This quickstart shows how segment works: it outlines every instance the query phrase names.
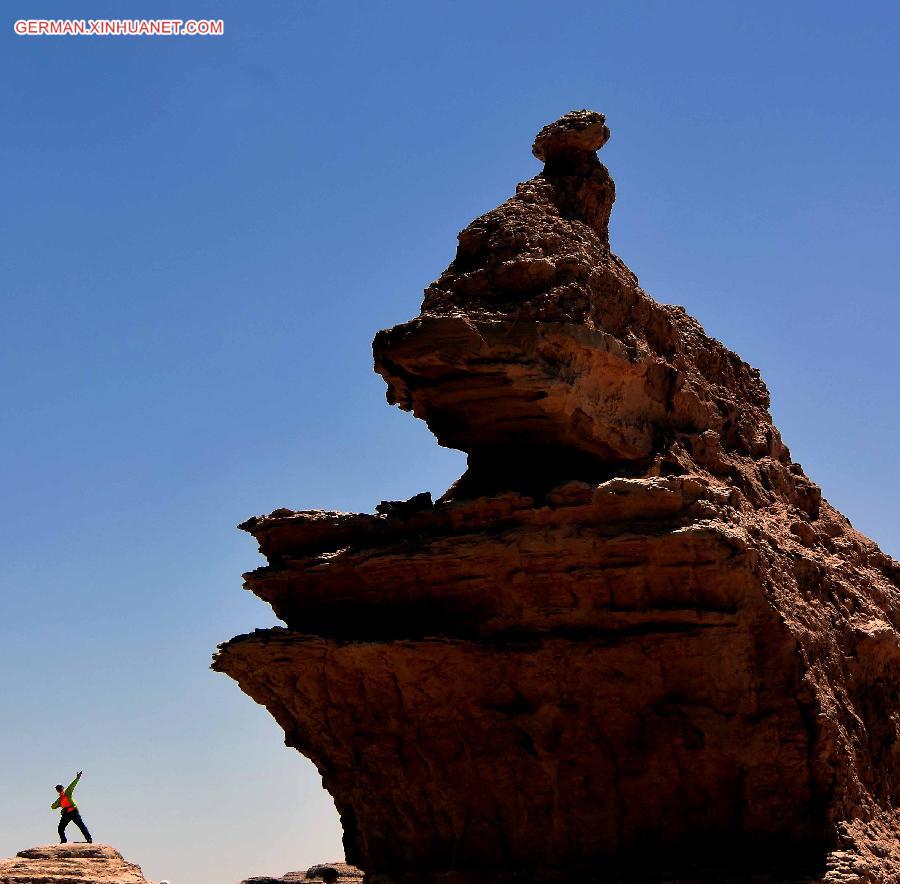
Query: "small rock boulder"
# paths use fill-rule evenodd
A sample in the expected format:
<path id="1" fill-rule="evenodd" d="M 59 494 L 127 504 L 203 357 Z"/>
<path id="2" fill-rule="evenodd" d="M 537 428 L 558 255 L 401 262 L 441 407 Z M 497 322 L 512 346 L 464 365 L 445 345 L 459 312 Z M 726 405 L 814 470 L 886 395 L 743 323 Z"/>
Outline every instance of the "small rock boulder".
<path id="1" fill-rule="evenodd" d="M 558 158 L 581 153 L 594 153 L 604 146 L 610 137 L 610 130 L 605 124 L 605 116 L 598 112 L 586 110 L 576 110 L 566 114 L 556 121 L 543 127 L 537 135 L 532 148 L 533 155 L 544 163 Z"/>

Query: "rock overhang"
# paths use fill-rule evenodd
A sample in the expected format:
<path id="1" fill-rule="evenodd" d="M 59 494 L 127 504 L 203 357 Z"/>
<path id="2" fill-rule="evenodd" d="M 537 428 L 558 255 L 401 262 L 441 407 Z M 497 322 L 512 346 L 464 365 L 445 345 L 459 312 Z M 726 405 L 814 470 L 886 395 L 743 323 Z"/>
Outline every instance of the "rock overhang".
<path id="1" fill-rule="evenodd" d="M 648 388 L 646 373 L 652 370 L 650 362 L 629 354 L 619 340 L 600 330 L 554 323 L 476 320 L 463 316 L 426 316 L 378 334 L 374 344 L 377 369 L 388 385 L 387 400 L 425 420 L 441 445 L 471 453 L 482 451 L 506 452 L 522 448 L 567 450 L 588 455 L 605 462 L 640 461 L 652 455 L 655 429 L 652 417 L 664 418 L 664 403 L 653 400 L 654 390 Z M 524 363 L 519 356 L 525 347 L 538 357 L 531 363 Z"/>
<path id="2" fill-rule="evenodd" d="M 648 479 L 613 479 L 594 485 L 579 480 L 555 487 L 540 500 L 510 491 L 492 497 L 431 503 L 430 499 L 400 514 L 353 514 L 281 511 L 244 524 L 257 539 L 270 564 L 244 576 L 247 588 L 272 605 L 275 613 L 293 629 L 351 639 L 364 637 L 483 636 L 639 628 L 640 624 L 701 624 L 706 613 L 713 617 L 737 609 L 736 584 L 727 585 L 729 571 L 752 570 L 754 559 L 749 539 L 739 525 L 722 519 L 730 492 L 711 483 L 683 477 L 660 477 Z M 704 569 L 721 573 L 704 584 L 686 578 Z M 561 546 L 572 552 L 562 561 L 556 552 Z M 645 576 L 652 567 L 659 573 L 655 582 Z"/>

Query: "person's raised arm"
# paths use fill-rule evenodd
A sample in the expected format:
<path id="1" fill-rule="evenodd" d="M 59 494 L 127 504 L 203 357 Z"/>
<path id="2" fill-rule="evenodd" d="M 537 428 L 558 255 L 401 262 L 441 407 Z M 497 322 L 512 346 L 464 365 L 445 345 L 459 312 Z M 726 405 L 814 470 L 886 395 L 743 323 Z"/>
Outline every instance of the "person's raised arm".
<path id="1" fill-rule="evenodd" d="M 78 771 L 74 779 L 65 790 L 66 795 L 71 798 L 73 792 L 75 787 L 79 781 L 82 775 L 82 771 Z"/>

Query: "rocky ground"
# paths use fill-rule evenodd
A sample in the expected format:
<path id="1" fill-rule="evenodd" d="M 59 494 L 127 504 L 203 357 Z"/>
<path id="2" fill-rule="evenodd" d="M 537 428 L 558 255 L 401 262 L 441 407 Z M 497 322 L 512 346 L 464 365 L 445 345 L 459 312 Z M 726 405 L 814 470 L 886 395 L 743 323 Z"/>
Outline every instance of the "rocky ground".
<path id="1" fill-rule="evenodd" d="M 894 882 L 900 880 L 900 830 L 893 808 L 900 804 L 900 566 L 831 507 L 785 445 L 769 414 L 769 393 L 758 372 L 711 336 L 681 308 L 655 302 L 610 247 L 607 228 L 616 188 L 596 152 L 610 136 L 602 114 L 577 110 L 541 130 L 532 149 L 545 167 L 505 202 L 462 230 L 455 259 L 426 292 L 419 317 L 375 336 L 375 368 L 386 381 L 388 400 L 424 420 L 441 444 L 467 452 L 467 472 L 435 502 L 429 494 L 378 505 L 373 514 L 281 509 L 242 524 L 257 540 L 269 564 L 246 575 L 246 587 L 270 604 L 287 626 L 239 636 L 221 647 L 213 665 L 271 711 L 291 745 L 315 761 L 343 819 L 347 859 L 367 871 L 369 884 L 483 884 L 618 880 Z"/>
<path id="2" fill-rule="evenodd" d="M 140 867 L 124 860 L 120 853 L 110 846 L 99 844 L 70 843 L 36 847 L 21 851 L 15 857 L 0 860 L 0 884 L 154 884 L 143 876 Z"/>

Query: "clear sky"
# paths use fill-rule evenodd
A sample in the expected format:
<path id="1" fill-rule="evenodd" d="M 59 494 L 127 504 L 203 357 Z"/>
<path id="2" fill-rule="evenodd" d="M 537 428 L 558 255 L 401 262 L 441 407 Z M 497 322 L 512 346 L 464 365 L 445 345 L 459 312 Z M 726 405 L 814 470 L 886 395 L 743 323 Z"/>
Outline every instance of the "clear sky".
<path id="1" fill-rule="evenodd" d="M 1 19 L 2 189 L 0 372 L 4 381 L 0 587 L 0 856 L 55 839 L 52 785 L 86 769 L 78 795 L 97 840 L 114 844 L 153 877 L 179 884 L 234 884 L 250 874 L 281 873 L 340 856 L 340 825 L 312 765 L 284 746 L 275 721 L 207 665 L 217 642 L 275 621 L 266 605 L 242 591 L 240 574 L 261 562 L 253 541 L 234 524 L 277 507 L 371 510 L 379 501 L 444 489 L 463 469 L 462 455 L 438 448 L 422 424 L 385 404 L 383 382 L 370 370 L 372 334 L 417 313 L 422 290 L 452 258 L 457 231 L 540 169 L 529 148 L 539 127 L 574 107 L 604 111 L 613 134 L 601 155 L 617 182 L 611 243 L 657 299 L 686 306 L 709 330 L 761 370 L 773 393 L 774 414 L 796 458 L 858 527 L 900 557 L 898 219 L 900 13 L 895 2 L 529 2 L 141 2 L 8 0 Z M 16 18 L 124 16 L 225 19 L 223 38 L 23 38 L 12 33 Z"/>

